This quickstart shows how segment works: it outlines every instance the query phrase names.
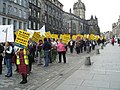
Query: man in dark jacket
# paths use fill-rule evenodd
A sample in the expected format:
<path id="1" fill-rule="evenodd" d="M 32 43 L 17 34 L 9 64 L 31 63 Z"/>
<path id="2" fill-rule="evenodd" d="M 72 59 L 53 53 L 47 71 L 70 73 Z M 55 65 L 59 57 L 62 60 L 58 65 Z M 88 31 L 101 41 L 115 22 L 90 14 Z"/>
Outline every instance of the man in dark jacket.
<path id="1" fill-rule="evenodd" d="M 50 61 L 49 57 L 49 53 L 52 46 L 51 45 L 47 40 L 47 38 L 44 38 L 44 43 L 42 47 L 44 51 L 45 59 L 45 66 L 44 64 L 45 67 L 49 65 L 49 59 Z"/>

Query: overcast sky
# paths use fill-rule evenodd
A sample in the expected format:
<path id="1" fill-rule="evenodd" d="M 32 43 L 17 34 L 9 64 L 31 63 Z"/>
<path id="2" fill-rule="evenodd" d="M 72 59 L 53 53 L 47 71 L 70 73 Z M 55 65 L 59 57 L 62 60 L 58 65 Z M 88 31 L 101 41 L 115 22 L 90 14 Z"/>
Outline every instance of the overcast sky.
<path id="1" fill-rule="evenodd" d="M 80 0 L 85 4 L 86 8 L 86 19 L 88 19 L 92 16 L 91 15 L 95 16 L 95 14 L 98 19 L 99 24 L 100 28 L 101 31 L 103 32 L 108 31 L 112 31 L 112 23 L 117 22 L 120 14 L 120 0 Z M 59 0 L 64 6 L 64 11 L 69 12 L 69 9 L 72 8 L 73 8 L 73 4 L 79 0 Z"/>

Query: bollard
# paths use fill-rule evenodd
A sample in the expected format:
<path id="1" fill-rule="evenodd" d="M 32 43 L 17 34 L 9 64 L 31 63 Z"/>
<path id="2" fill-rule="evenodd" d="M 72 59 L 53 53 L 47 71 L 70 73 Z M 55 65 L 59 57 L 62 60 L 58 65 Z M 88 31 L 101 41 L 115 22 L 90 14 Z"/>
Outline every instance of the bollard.
<path id="1" fill-rule="evenodd" d="M 99 49 L 96 49 L 96 54 L 100 54 Z"/>
<path id="2" fill-rule="evenodd" d="M 103 49 L 103 45 L 102 44 L 101 49 Z"/>
<path id="3" fill-rule="evenodd" d="M 86 56 L 85 65 L 91 65 L 91 63 L 90 56 L 88 56 L 87 58 Z"/>

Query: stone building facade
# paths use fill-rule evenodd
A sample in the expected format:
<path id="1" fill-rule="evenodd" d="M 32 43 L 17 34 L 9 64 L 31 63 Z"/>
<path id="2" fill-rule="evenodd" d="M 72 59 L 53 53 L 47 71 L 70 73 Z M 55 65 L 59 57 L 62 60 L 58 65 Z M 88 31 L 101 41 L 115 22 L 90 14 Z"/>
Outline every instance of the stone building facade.
<path id="1" fill-rule="evenodd" d="M 66 26 L 68 30 L 69 31 L 65 30 L 69 33 L 72 34 L 93 34 L 100 35 L 100 29 L 98 25 L 98 20 L 96 16 L 95 17 L 94 19 L 92 15 L 91 18 L 88 20 L 85 19 L 85 13 L 86 9 L 84 3 L 81 2 L 81 0 L 77 0 L 79 1 L 75 3 L 73 7 L 73 13 L 70 13 L 72 12 L 70 8 L 70 12 L 69 13 L 66 13 L 65 11 L 64 15 L 64 19 L 65 17 L 67 22 Z"/>
<path id="2" fill-rule="evenodd" d="M 91 14 L 91 17 L 88 21 L 87 19 L 88 23 L 89 29 L 87 33 L 91 34 L 100 35 L 100 29 L 98 25 L 98 20 L 96 16 L 95 15 L 95 19 Z"/>
<path id="3" fill-rule="evenodd" d="M 118 36 L 120 36 L 120 15 L 119 18 L 117 22 L 112 24 L 112 29 L 113 35 Z"/>
<path id="4" fill-rule="evenodd" d="M 63 26 L 63 13 L 64 13 L 63 9 L 63 5 L 57 0 L 44 0 L 44 18 L 43 16 L 44 20 L 43 18 L 46 27 L 46 31 L 50 31 L 52 33 L 57 33 L 55 34 L 63 33 L 63 29 L 64 31 Z"/>
<path id="5" fill-rule="evenodd" d="M 28 25 L 28 29 L 36 30 L 41 28 L 43 25 L 43 5 L 42 7 L 43 3 L 43 0 L 29 0 L 29 14 L 28 21 L 29 19 Z"/>
<path id="6" fill-rule="evenodd" d="M 13 24 L 14 26 L 14 31 L 19 30 L 17 29 L 22 29 L 26 30 L 28 25 L 27 26 L 28 20 L 28 0 L 0 0 L 0 25 L 9 25 Z"/>

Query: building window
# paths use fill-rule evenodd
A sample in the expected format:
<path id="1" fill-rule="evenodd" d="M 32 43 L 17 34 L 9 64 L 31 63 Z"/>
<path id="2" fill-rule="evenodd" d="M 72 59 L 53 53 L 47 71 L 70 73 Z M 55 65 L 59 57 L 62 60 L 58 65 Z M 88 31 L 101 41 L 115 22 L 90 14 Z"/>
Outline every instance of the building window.
<path id="1" fill-rule="evenodd" d="M 36 5 L 36 0 L 33 0 L 33 4 Z"/>
<path id="2" fill-rule="evenodd" d="M 19 4 L 22 5 L 22 0 L 19 0 Z"/>
<path id="3" fill-rule="evenodd" d="M 52 12 L 53 10 L 52 14 L 54 15 L 55 14 L 55 10 L 53 8 Z"/>
<path id="4" fill-rule="evenodd" d="M 52 8 L 50 6 L 49 8 L 49 12 L 51 15 L 52 11 Z"/>
<path id="5" fill-rule="evenodd" d="M 23 0 L 23 6 L 26 7 L 27 5 L 27 1 L 25 0 Z"/>
<path id="6" fill-rule="evenodd" d="M 6 5 L 7 4 L 3 3 L 3 11 L 4 15 L 6 12 Z"/>
<path id="7" fill-rule="evenodd" d="M 15 0 L 13 1 L 16 3 L 19 1 Z"/>
<path id="8" fill-rule="evenodd" d="M 27 27 L 31 28 L 31 21 L 29 21 L 29 26 Z"/>
<path id="9" fill-rule="evenodd" d="M 28 24 L 24 23 L 24 30 L 28 29 L 26 27 L 26 25 Z"/>
<path id="10" fill-rule="evenodd" d="M 38 31 L 40 28 L 40 24 L 38 22 Z"/>
<path id="11" fill-rule="evenodd" d="M 23 10 L 19 9 L 19 17 L 22 17 L 22 11 Z"/>
<path id="12" fill-rule="evenodd" d="M 41 3 L 39 1 L 38 3 L 38 7 L 41 7 Z"/>
<path id="13" fill-rule="evenodd" d="M 47 23 L 47 16 L 45 16 L 45 23 Z"/>
<path id="14" fill-rule="evenodd" d="M 14 14 L 15 16 L 17 12 L 17 8 L 15 6 L 13 10 L 14 10 Z"/>
<path id="15" fill-rule="evenodd" d="M 28 1 L 31 3 L 31 0 Z"/>
<path id="16" fill-rule="evenodd" d="M 22 22 L 19 22 L 19 29 L 22 29 Z"/>
<path id="17" fill-rule="evenodd" d="M 5 24 L 6 26 L 6 18 L 3 18 L 2 22 L 4 26 Z"/>
<path id="18" fill-rule="evenodd" d="M 47 11 L 47 7 L 48 7 L 45 3 L 45 11 Z"/>
<path id="19" fill-rule="evenodd" d="M 8 19 L 8 25 L 11 25 L 11 19 Z"/>
<path id="20" fill-rule="evenodd" d="M 29 14 L 31 17 L 31 8 L 29 8 Z"/>
<path id="21" fill-rule="evenodd" d="M 38 18 L 40 18 L 40 12 L 38 12 Z"/>
<path id="22" fill-rule="evenodd" d="M 17 21 L 15 19 L 13 24 L 14 26 L 14 31 L 16 31 L 17 27 Z"/>
<path id="23" fill-rule="evenodd" d="M 34 9 L 34 17 L 36 17 L 36 11 Z"/>
<path id="24" fill-rule="evenodd" d="M 23 16 L 24 14 L 23 18 L 26 19 L 27 19 L 27 14 L 24 10 Z"/>
<path id="25" fill-rule="evenodd" d="M 35 21 L 33 24 L 33 29 L 37 28 L 36 27 Z"/>
<path id="26" fill-rule="evenodd" d="M 12 10 L 12 6 L 10 5 L 8 5 L 8 14 L 11 14 Z"/>

